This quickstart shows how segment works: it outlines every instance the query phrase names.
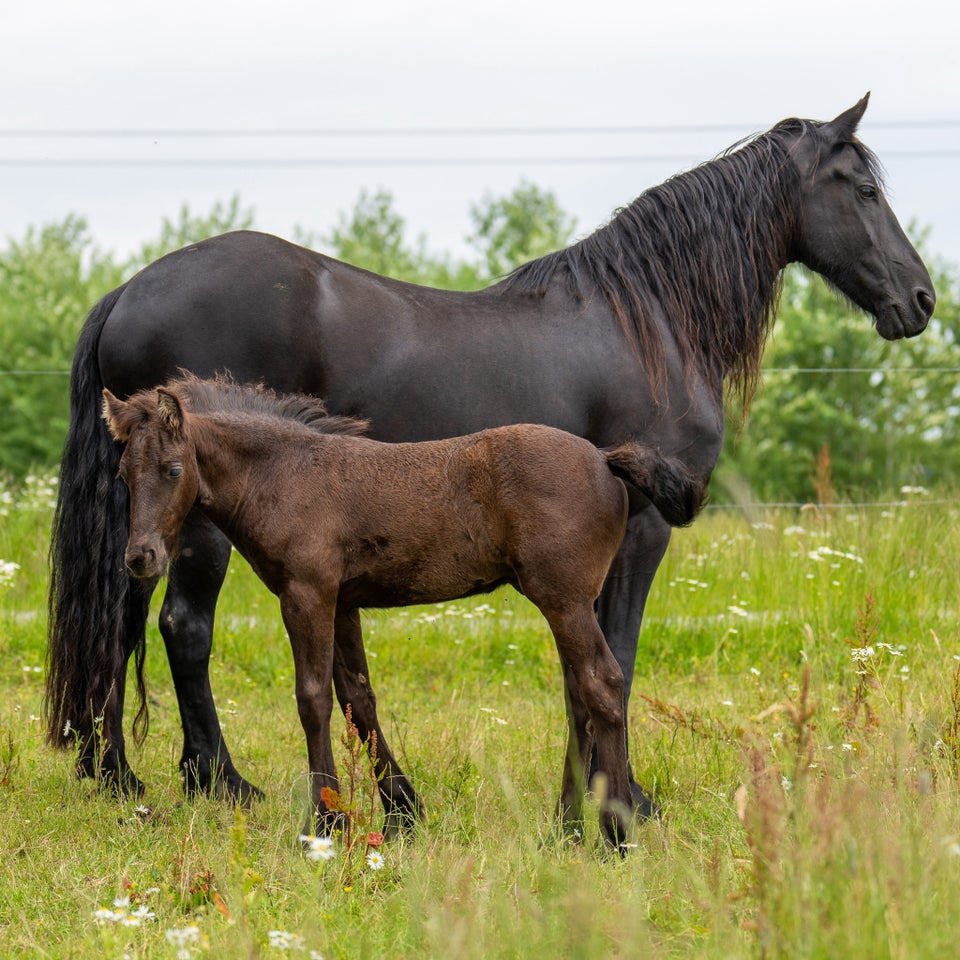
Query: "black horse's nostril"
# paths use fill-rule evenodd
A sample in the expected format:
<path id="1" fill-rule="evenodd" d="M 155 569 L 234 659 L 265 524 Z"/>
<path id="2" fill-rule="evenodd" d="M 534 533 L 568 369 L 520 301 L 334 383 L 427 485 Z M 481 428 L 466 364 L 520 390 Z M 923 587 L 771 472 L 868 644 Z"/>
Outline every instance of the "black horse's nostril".
<path id="1" fill-rule="evenodd" d="M 922 314 L 929 320 L 932 316 L 935 308 L 936 298 L 932 290 L 921 287 L 915 291 L 915 300 Z"/>

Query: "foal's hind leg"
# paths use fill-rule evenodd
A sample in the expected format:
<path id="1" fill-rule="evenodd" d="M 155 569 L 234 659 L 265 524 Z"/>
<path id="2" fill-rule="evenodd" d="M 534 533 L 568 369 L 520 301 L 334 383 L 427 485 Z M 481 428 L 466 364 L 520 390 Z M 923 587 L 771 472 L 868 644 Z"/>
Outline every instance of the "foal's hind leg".
<path id="1" fill-rule="evenodd" d="M 180 535 L 179 552 L 170 570 L 168 586 L 160 614 L 160 629 L 165 643 L 181 715 L 184 741 L 180 765 L 187 793 L 204 792 L 231 800 L 244 802 L 263 795 L 261 791 L 242 777 L 235 768 L 222 735 L 210 685 L 209 668 L 216 600 L 228 566 L 231 548 L 229 543 L 210 522 L 194 511 L 189 515 Z"/>
<path id="2" fill-rule="evenodd" d="M 96 730 L 96 720 L 88 735 L 80 737 L 80 749 L 77 761 L 77 774 L 83 777 L 96 777 L 100 786 L 114 791 L 121 797 L 140 797 L 144 792 L 145 786 L 134 773 L 126 758 L 124 733 L 122 728 L 128 661 L 143 638 L 150 600 L 156 581 L 143 582 L 132 578 L 128 590 L 123 617 L 123 635 L 125 644 L 122 658 L 117 665 L 114 685 L 107 703 L 93 705 L 102 719 L 102 729 Z"/>
<path id="3" fill-rule="evenodd" d="M 577 835 L 582 831 L 583 803 L 587 774 L 594 741 L 589 726 L 589 715 L 578 690 L 575 676 L 569 668 L 563 667 L 564 687 L 568 732 L 568 740 L 565 754 L 561 792 L 558 804 L 558 815 L 565 830 Z"/>
<path id="4" fill-rule="evenodd" d="M 571 731 L 578 741 L 568 748 L 568 765 L 572 754 L 576 754 L 581 785 L 594 741 L 596 745 L 599 771 L 606 776 L 606 797 L 601 813 L 601 823 L 607 839 L 616 847 L 627 838 L 632 802 L 627 770 L 626 739 L 624 721 L 624 684 L 622 671 L 608 648 L 589 602 L 575 602 L 556 607 L 538 604 L 553 631 L 564 672 L 573 720 Z M 569 789 L 565 767 L 565 791 Z"/>
<path id="5" fill-rule="evenodd" d="M 390 750 L 378 720 L 375 695 L 370 682 L 363 641 L 359 611 L 338 608 L 335 623 L 335 640 L 333 678 L 338 700 L 343 711 L 350 703 L 354 722 L 362 741 L 366 741 L 372 732 L 376 734 L 376 752 L 375 773 L 378 779 L 378 787 L 385 812 L 385 832 L 390 835 L 409 827 L 422 817 L 423 811 L 420 800 Z"/>

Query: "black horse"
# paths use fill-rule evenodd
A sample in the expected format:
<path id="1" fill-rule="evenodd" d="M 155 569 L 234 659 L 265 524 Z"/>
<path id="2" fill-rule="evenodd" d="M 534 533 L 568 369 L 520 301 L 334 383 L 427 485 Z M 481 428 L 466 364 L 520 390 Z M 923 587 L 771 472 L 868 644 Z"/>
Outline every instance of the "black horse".
<path id="1" fill-rule="evenodd" d="M 323 396 L 332 413 L 368 418 L 377 440 L 413 441 L 456 436 L 503 424 L 530 422 L 557 426 L 606 447 L 631 439 L 655 446 L 706 483 L 722 448 L 724 383 L 748 403 L 756 384 L 762 350 L 775 315 L 783 267 L 797 260 L 821 274 L 851 301 L 874 316 L 879 335 L 891 340 L 921 333 L 933 312 L 935 296 L 928 273 L 884 199 L 874 155 L 855 137 L 867 97 L 830 123 L 788 119 L 721 157 L 648 190 L 590 237 L 520 268 L 501 282 L 474 294 L 432 290 L 377 276 L 267 235 L 241 231 L 197 243 L 154 262 L 94 306 L 81 334 L 73 366 L 70 422 L 53 533 L 46 705 L 49 741 L 65 747 L 80 742 L 79 771 L 134 794 L 143 789 L 126 760 L 122 720 L 127 661 L 134 652 L 141 707 L 132 729 L 139 739 L 146 731 L 143 672 L 145 622 L 152 588 L 131 581 L 122 564 L 129 503 L 116 473 L 121 451 L 99 418 L 102 387 L 122 397 L 167 379 L 183 368 L 203 377 L 221 371 L 283 391 Z M 187 518 L 159 617 L 185 732 L 181 766 L 187 788 L 243 799 L 257 791 L 235 768 L 220 730 L 208 676 L 216 601 L 231 553 L 228 541 L 196 512 Z M 628 700 L 640 625 L 651 581 L 667 546 L 671 529 L 643 495 L 634 490 L 627 535 L 607 578 L 596 612 L 607 642 L 623 670 Z M 652 808 L 634 784 L 641 813 Z M 350 680 L 334 672 L 339 692 Z"/>

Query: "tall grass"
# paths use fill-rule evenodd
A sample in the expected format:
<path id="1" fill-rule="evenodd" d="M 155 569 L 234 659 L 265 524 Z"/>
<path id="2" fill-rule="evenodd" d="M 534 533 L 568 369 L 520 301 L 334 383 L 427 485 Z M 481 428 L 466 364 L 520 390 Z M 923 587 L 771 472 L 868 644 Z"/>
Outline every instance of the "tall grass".
<path id="1" fill-rule="evenodd" d="M 0 607 L 0 955 L 38 957 L 528 957 L 935 957 L 952 955 L 960 928 L 953 900 L 960 873 L 960 654 L 957 508 L 948 504 L 743 514 L 713 510 L 675 537 L 648 602 L 629 719 L 633 770 L 663 807 L 663 820 L 639 827 L 627 858 L 610 857 L 599 841 L 594 806 L 580 844 L 561 834 L 553 820 L 565 732 L 560 674 L 549 633 L 533 607 L 510 591 L 438 607 L 375 612 L 365 616 L 365 631 L 387 736 L 428 806 L 427 820 L 415 834 L 377 848 L 383 867 L 345 870 L 342 847 L 332 860 L 308 860 L 298 839 L 306 817 L 305 751 L 293 696 L 292 660 L 274 600 L 235 557 L 218 613 L 212 677 L 224 730 L 239 769 L 267 791 L 267 799 L 242 812 L 205 798 L 185 801 L 177 774 L 180 722 L 158 634 L 148 637 L 152 733 L 131 759 L 150 790 L 144 801 L 118 801 L 73 778 L 71 759 L 44 746 L 41 726 L 49 488 L 42 479 L 0 496 L 0 561 Z"/>

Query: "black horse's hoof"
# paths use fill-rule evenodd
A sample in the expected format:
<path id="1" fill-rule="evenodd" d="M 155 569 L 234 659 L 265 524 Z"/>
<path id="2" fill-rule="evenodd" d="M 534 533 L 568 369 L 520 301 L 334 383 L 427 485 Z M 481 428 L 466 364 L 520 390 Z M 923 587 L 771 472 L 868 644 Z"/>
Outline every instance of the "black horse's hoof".
<path id="1" fill-rule="evenodd" d="M 417 808 L 396 808 L 385 815 L 383 827 L 383 835 L 385 840 L 395 840 L 401 837 L 409 837 L 414 833 L 423 821 L 425 813 L 418 803 Z"/>
<path id="2" fill-rule="evenodd" d="M 145 794 L 145 785 L 126 764 L 110 764 L 106 762 L 109 758 L 98 759 L 88 755 L 78 759 L 75 770 L 78 779 L 95 779 L 99 790 L 105 793 L 111 793 L 121 800 L 139 798 Z"/>
<path id="3" fill-rule="evenodd" d="M 193 759 L 181 761 L 180 765 L 184 791 L 188 798 L 203 794 L 233 805 L 249 807 L 253 802 L 264 798 L 265 794 L 262 790 L 249 782 L 234 770 Z"/>
<path id="4" fill-rule="evenodd" d="M 643 789 L 638 783 L 631 779 L 630 785 L 634 808 L 634 817 L 637 822 L 644 822 L 653 819 L 659 820 L 661 816 L 661 808 Z"/>

